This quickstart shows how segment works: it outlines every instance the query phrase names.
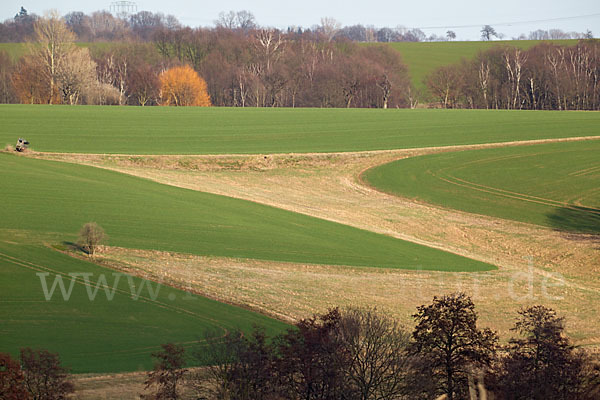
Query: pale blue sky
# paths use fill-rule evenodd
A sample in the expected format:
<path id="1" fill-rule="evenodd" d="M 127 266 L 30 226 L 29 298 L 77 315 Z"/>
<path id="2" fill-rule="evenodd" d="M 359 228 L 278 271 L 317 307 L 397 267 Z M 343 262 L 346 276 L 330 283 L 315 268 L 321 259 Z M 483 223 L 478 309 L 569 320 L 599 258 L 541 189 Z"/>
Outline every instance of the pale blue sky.
<path id="1" fill-rule="evenodd" d="M 321 17 L 333 17 L 344 25 L 357 24 L 394 27 L 401 25 L 409 28 L 444 27 L 437 29 L 423 29 L 426 34 L 442 34 L 451 26 L 474 25 L 468 28 L 452 28 L 461 40 L 478 40 L 480 27 L 485 24 L 492 24 L 497 31 L 505 34 L 507 38 L 538 29 L 558 28 L 567 31 L 582 32 L 590 28 L 596 37 L 600 37 L 600 0 L 504 0 L 497 2 L 490 2 L 471 0 L 454 1 L 444 0 L 415 1 L 387 0 L 374 1 L 310 0 L 286 1 L 264 0 L 252 1 L 230 0 L 207 1 L 159 0 L 138 0 L 138 9 L 175 15 L 185 26 L 212 26 L 220 11 L 239 10 L 252 11 L 260 25 L 282 28 L 293 25 L 308 27 L 318 24 Z M 40 14 L 51 8 L 56 8 L 62 14 L 74 11 L 90 12 L 109 8 L 111 0 L 92 1 L 88 0 L 75 1 L 67 0 L 3 0 L 0 9 L 0 19 L 12 18 L 22 5 L 30 12 Z M 590 17 L 538 22 L 527 22 L 580 16 L 594 14 Z M 498 25 L 502 23 L 515 23 L 510 25 Z"/>

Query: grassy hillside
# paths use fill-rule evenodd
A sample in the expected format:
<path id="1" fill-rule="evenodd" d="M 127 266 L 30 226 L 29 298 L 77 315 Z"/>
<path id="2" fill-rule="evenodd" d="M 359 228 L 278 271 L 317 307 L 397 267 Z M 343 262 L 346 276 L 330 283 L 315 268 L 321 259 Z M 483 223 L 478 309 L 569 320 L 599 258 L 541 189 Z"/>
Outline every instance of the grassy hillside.
<path id="1" fill-rule="evenodd" d="M 411 80 L 416 87 L 425 90 L 424 80 L 429 73 L 442 66 L 456 63 L 461 61 L 461 59 L 472 59 L 479 53 L 498 46 L 512 46 L 527 49 L 535 45 L 540 43 L 540 41 L 518 40 L 520 41 L 484 41 L 462 42 L 405 42 L 391 43 L 390 46 L 401 53 L 403 60 L 408 65 Z M 552 42 L 557 44 L 568 45 L 577 43 L 577 40 L 557 40 Z"/>
<path id="2" fill-rule="evenodd" d="M 600 233 L 600 192 L 597 187 L 600 180 L 600 140 L 468 151 L 425 156 L 402 160 L 371 169 L 364 174 L 367 181 L 384 191 L 466 211 L 547 226 L 562 230 L 591 233 Z"/>
<path id="3" fill-rule="evenodd" d="M 19 136 L 30 140 L 34 149 L 39 151 L 62 152 L 145 154 L 200 154 L 326 152 L 375 150 L 438 146 L 594 135 L 599 135 L 600 113 L 584 112 L 552 112 L 465 110 L 296 109 L 256 109 L 139 107 L 0 105 L 0 145 L 14 144 Z"/>
<path id="4" fill-rule="evenodd" d="M 85 222 L 96 221 L 108 232 L 111 244 L 126 247 L 192 253 L 202 255 L 235 257 L 326 264 L 434 270 L 467 271 L 492 269 L 492 266 L 440 251 L 366 231 L 246 201 L 158 184 L 150 181 L 92 167 L 31 159 L 0 154 L 0 191 L 3 195 L 3 206 L 0 217 L 5 228 L 41 232 L 56 232 L 71 240 Z"/>
<path id="5" fill-rule="evenodd" d="M 10 56 L 13 61 L 17 61 L 19 58 L 28 53 L 28 43 L 0 43 L 0 52 L 4 51 Z M 114 42 L 97 42 L 93 43 L 77 43 L 77 46 L 89 48 L 92 54 L 110 49 L 118 49 L 124 45 L 122 43 Z M 151 44 L 142 44 L 139 46 L 154 46 Z M 157 59 L 159 56 L 158 51 L 156 53 Z"/>
<path id="6" fill-rule="evenodd" d="M 27 52 L 27 48 L 25 43 L 0 43 L 0 52 L 6 52 L 10 56 L 13 61 L 16 61 L 23 55 Z"/>
<path id="7" fill-rule="evenodd" d="M 91 167 L 25 158 L 9 154 L 0 154 L 0 190 L 3 208 L 0 212 L 0 309 L 3 319 L 0 349 L 16 354 L 20 347 L 46 348 L 60 354 L 65 364 L 77 373 L 143 370 L 151 367 L 150 355 L 161 343 L 175 342 L 194 347 L 207 330 L 223 333 L 234 328 L 248 329 L 254 324 L 264 325 L 271 334 L 286 326 L 261 315 L 167 287 L 149 283 L 123 275 L 116 283 L 113 271 L 60 253 L 48 246 L 76 241 L 76 233 L 84 222 L 95 221 L 105 228 L 113 245 L 215 256 L 224 256 L 300 262 L 449 271 L 483 271 L 495 268 L 491 265 L 373 233 L 245 201 L 162 185 L 150 181 Z M 54 286 L 56 276 L 61 276 L 67 293 L 73 281 L 71 296 L 64 301 L 60 286 Z M 96 290 L 96 283 L 105 277 L 109 295 L 101 284 Z M 86 286 L 86 275 L 92 286 Z M 109 297 L 114 285 L 114 298 Z"/>
<path id="8" fill-rule="evenodd" d="M 206 331 L 222 334 L 233 329 L 250 330 L 253 324 L 259 324 L 272 333 L 282 331 L 287 325 L 256 313 L 214 301 L 165 286 L 123 275 L 115 283 L 114 271 L 64 255 L 32 240 L 35 235 L 28 234 L 24 236 L 2 230 L 0 236 L 0 312 L 3 320 L 0 338 L 0 349 L 17 355 L 20 347 L 44 348 L 60 354 L 62 361 L 76 373 L 151 370 L 153 362 L 149 354 L 159 349 L 160 343 L 175 342 L 190 347 L 198 346 L 198 341 L 204 341 Z M 65 301 L 59 287 L 49 296 L 56 276 L 61 276 L 68 292 L 72 277 L 69 273 L 79 273 L 69 297 Z M 92 298 L 87 292 L 95 293 L 97 283 L 104 276 L 110 293 L 114 290 L 114 297 L 108 297 L 102 286 Z M 48 290 L 45 295 L 40 276 L 35 274 L 48 274 L 45 278 Z M 88 274 L 91 287 L 85 287 L 84 274 Z"/>

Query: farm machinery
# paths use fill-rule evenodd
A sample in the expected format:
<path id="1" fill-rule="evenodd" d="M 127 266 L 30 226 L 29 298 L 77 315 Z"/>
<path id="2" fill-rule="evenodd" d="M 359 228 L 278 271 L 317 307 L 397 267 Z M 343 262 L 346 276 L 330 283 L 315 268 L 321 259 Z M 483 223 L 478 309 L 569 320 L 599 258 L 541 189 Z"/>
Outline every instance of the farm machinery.
<path id="1" fill-rule="evenodd" d="M 19 138 L 16 145 L 15 150 L 19 152 L 22 152 L 26 150 L 29 143 L 26 139 L 22 138 Z"/>

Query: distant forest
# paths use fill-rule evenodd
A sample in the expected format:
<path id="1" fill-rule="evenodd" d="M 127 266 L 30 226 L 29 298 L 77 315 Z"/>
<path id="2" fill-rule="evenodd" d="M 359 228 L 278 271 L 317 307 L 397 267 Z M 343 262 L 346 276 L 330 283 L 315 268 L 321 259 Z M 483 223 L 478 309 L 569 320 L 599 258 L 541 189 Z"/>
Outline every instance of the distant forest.
<path id="1" fill-rule="evenodd" d="M 323 18 L 320 25 L 308 29 L 290 28 L 284 31 L 259 27 L 253 15 L 247 11 L 222 13 L 212 28 L 193 28 L 182 26 L 175 17 L 143 11 L 122 19 L 103 11 L 87 15 L 76 11 L 61 17 L 55 13 L 40 17 L 29 13 L 23 8 L 15 17 L 0 24 L 0 42 L 29 42 L 27 53 L 18 59 L 0 50 L 0 103 L 40 103 L 123 105 L 150 105 L 179 104 L 167 100 L 160 75 L 171 68 L 189 66 L 198 74 L 213 106 L 252 107 L 323 107 L 412 108 L 423 105 L 446 108 L 596 110 L 600 108 L 600 41 L 592 39 L 581 39 L 574 47 L 544 42 L 525 51 L 503 44 L 481 53 L 474 59 L 438 68 L 425 79 L 427 92 L 415 89 L 411 83 L 407 66 L 403 63 L 400 53 L 385 43 L 364 44 L 371 42 L 450 40 L 456 35 L 449 30 L 446 37 L 427 37 L 417 29 L 363 27 L 362 25 L 343 27 L 333 19 Z M 580 34 L 551 30 L 531 32 L 529 36 L 541 39 L 590 38 L 591 32 Z M 492 27 L 482 27 L 482 37 L 500 36 Z M 93 47 L 74 44 L 96 42 Z"/>
<path id="2" fill-rule="evenodd" d="M 153 41 L 155 33 L 162 30 L 176 30 L 184 27 L 175 16 L 142 11 L 129 15 L 118 17 L 107 11 L 97 11 L 87 15 L 82 12 L 70 12 L 63 17 L 68 28 L 75 33 L 79 42 L 116 41 Z M 427 36 L 420 28 L 407 28 L 400 25 L 393 28 L 358 25 L 344 26 L 333 18 L 322 18 L 319 25 L 315 25 L 309 28 L 290 26 L 283 33 L 289 34 L 318 33 L 325 35 L 328 39 L 345 40 L 357 42 L 380 42 L 385 43 L 396 42 L 449 41 L 456 39 L 456 33 L 449 29 L 443 37 L 435 34 Z M 0 24 L 0 42 L 25 42 L 34 34 L 34 22 L 40 17 L 35 14 L 30 14 L 22 7 L 13 19 L 9 19 Z M 266 28 L 260 26 L 251 12 L 247 11 L 220 13 L 214 24 L 216 28 L 249 31 Z M 547 40 L 590 39 L 594 36 L 591 31 L 581 32 L 565 32 L 559 29 L 537 30 L 511 38 L 513 40 Z M 482 40 L 489 40 L 494 37 L 505 40 L 506 36 L 488 25 L 484 25 L 481 31 Z"/>

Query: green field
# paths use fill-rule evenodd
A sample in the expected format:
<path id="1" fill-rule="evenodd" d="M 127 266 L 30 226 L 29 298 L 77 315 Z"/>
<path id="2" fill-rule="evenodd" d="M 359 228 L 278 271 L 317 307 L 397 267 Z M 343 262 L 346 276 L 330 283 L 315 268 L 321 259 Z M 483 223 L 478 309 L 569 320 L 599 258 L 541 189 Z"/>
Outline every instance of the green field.
<path id="1" fill-rule="evenodd" d="M 92 167 L 0 154 L 0 191 L 2 198 L 0 217 L 0 305 L 3 322 L 0 328 L 0 349 L 16 354 L 20 347 L 46 348 L 60 354 L 65 363 L 75 372 L 114 372 L 147 369 L 151 367 L 150 353 L 166 342 L 190 343 L 201 339 L 206 330 L 248 329 L 254 323 L 265 326 L 270 333 L 283 329 L 285 325 L 254 313 L 196 296 L 191 300 L 184 292 L 163 286 L 154 300 L 145 288 L 140 299 L 132 299 L 129 280 L 133 279 L 135 288 L 142 287 L 139 279 L 121 277 L 114 299 L 109 301 L 101 287 L 94 301 L 90 301 L 85 283 L 80 276 L 74 286 L 71 298 L 65 302 L 58 286 L 50 301 L 46 301 L 40 278 L 36 273 L 47 273 L 47 287 L 51 288 L 56 275 L 61 275 L 68 290 L 71 279 L 68 273 L 91 274 L 90 281 L 93 287 L 103 273 L 109 286 L 114 282 L 112 271 L 62 254 L 47 245 L 75 242 L 78 229 L 87 221 L 97 221 L 110 235 L 109 244 L 133 248 L 162 250 L 213 256 L 224 256 L 310 263 L 452 271 L 483 271 L 496 268 L 491 265 L 366 231 L 246 201 L 162 185 L 150 181 Z"/>
<path id="2" fill-rule="evenodd" d="M 184 292 L 163 286 L 156 298 L 132 300 L 129 279 L 139 289 L 141 280 L 123 277 L 111 302 L 101 288 L 92 302 L 80 277 L 69 301 L 64 301 L 58 288 L 52 299 L 46 302 L 38 272 L 48 272 L 49 286 L 58 273 L 69 286 L 69 272 L 90 273 L 92 285 L 104 273 L 112 284 L 112 271 L 65 255 L 47 246 L 73 243 L 82 224 L 94 220 L 107 231 L 110 246 L 297 263 L 447 271 L 489 271 L 495 266 L 363 230 L 243 200 L 163 185 L 147 180 L 92 167 L 0 154 L 0 304 L 3 322 L 0 326 L 0 349 L 16 353 L 21 346 L 43 347 L 59 353 L 74 372 L 111 372 L 147 369 L 152 365 L 149 355 L 161 343 L 172 341 L 192 346 L 207 329 L 222 331 L 239 327 L 246 330 L 254 323 L 266 326 L 271 333 L 283 329 L 286 325 L 258 314 L 196 296 L 191 301 Z M 438 146 L 599 135 L 600 112 L 537 112 L 430 110 L 206 109 L 193 108 L 91 107 L 0 105 L 0 145 L 13 144 L 19 136 L 30 140 L 35 151 L 142 154 L 220 154 L 355 151 Z M 551 226 L 548 213 L 555 212 L 554 224 L 570 222 L 578 232 L 591 223 L 582 216 L 573 223 L 572 208 L 529 201 L 543 196 L 545 201 L 579 205 L 578 214 L 595 217 L 587 208 L 598 208 L 598 155 L 600 140 L 442 154 L 405 160 L 367 172 L 368 180 L 384 190 L 456 208 Z M 440 180 L 426 171 L 439 171 L 473 184 L 470 189 Z M 471 188 L 492 183 L 498 185 L 487 192 Z M 505 197 L 507 190 L 520 194 L 520 199 Z M 548 192 L 552 184 L 562 189 Z"/>
<path id="3" fill-rule="evenodd" d="M 463 59 L 467 60 L 472 59 L 479 53 L 490 49 L 494 47 L 507 46 L 517 47 L 526 50 L 542 42 L 541 41 L 520 40 L 516 41 L 503 41 L 441 42 L 405 42 L 391 43 L 390 46 L 401 53 L 403 61 L 408 67 L 411 80 L 413 84 L 419 89 L 426 90 L 424 82 L 427 75 L 442 66 L 458 63 Z M 555 40 L 550 42 L 562 45 L 573 45 L 577 43 L 577 40 Z"/>
<path id="4" fill-rule="evenodd" d="M 29 52 L 27 43 L 0 43 L 0 52 L 6 52 L 15 63 L 21 57 Z M 77 46 L 89 48 L 92 55 L 109 50 L 121 50 L 123 46 L 127 45 L 126 43 L 112 42 L 96 42 L 94 43 L 76 43 Z M 149 43 L 137 44 L 141 48 L 151 46 L 153 47 L 153 44 Z M 156 59 L 160 58 L 158 51 L 155 51 Z"/>
<path id="5" fill-rule="evenodd" d="M 285 329 L 287 325 L 256 313 L 193 295 L 165 286 L 131 277 L 121 276 L 114 287 L 114 271 L 65 255 L 32 240 L 33 235 L 0 230 L 0 314 L 3 320 L 0 326 L 0 349 L 17 355 L 20 347 L 44 348 L 60 354 L 63 364 L 71 368 L 73 373 L 151 370 L 153 362 L 149 354 L 159 349 L 160 344 L 171 342 L 179 343 L 191 348 L 201 345 L 207 331 L 219 334 L 238 328 L 248 332 L 254 323 L 264 326 L 268 332 L 275 333 Z M 86 287 L 83 275 L 79 276 L 66 302 L 58 286 L 50 298 L 50 290 L 44 293 L 40 277 L 36 273 L 46 273 L 47 288 L 51 289 L 57 275 L 61 275 L 67 292 L 72 279 L 69 273 L 88 274 L 91 287 Z M 116 288 L 111 300 L 101 286 L 95 297 L 89 297 L 87 288 L 93 295 L 97 283 L 104 276 L 110 292 Z M 131 295 L 140 295 L 135 300 Z"/>
<path id="6" fill-rule="evenodd" d="M 600 140 L 582 142 L 560 143 L 456 152 L 417 157 L 398 161 L 371 169 L 362 175 L 368 182 L 383 191 L 440 205 L 451 208 L 546 226 L 561 230 L 588 233 L 600 233 Z"/>
<path id="7" fill-rule="evenodd" d="M 468 271 L 493 269 L 490 265 L 367 231 L 251 202 L 164 185 L 118 173 L 90 167 L 0 154 L 0 190 L 3 200 L 0 218 L 4 227 L 35 232 L 53 232 L 63 234 L 66 240 L 73 240 L 80 227 L 86 222 L 95 221 L 105 229 L 110 237 L 110 244 L 123 247 L 181 252 L 202 255 L 235 257 L 320 264 L 437 270 L 455 270 Z"/>
<path id="8" fill-rule="evenodd" d="M 27 53 L 27 45 L 24 43 L 0 43 L 0 52 L 4 52 L 8 54 L 12 61 L 15 62 L 22 56 Z"/>
<path id="9" fill-rule="evenodd" d="M 215 154 L 361 151 L 499 142 L 520 140 L 600 135 L 600 112 L 555 112 L 474 110 L 297 109 L 133 107 L 0 105 L 0 145 L 14 144 L 19 136 L 30 140 L 33 150 L 51 152 L 115 153 L 128 154 Z"/>

